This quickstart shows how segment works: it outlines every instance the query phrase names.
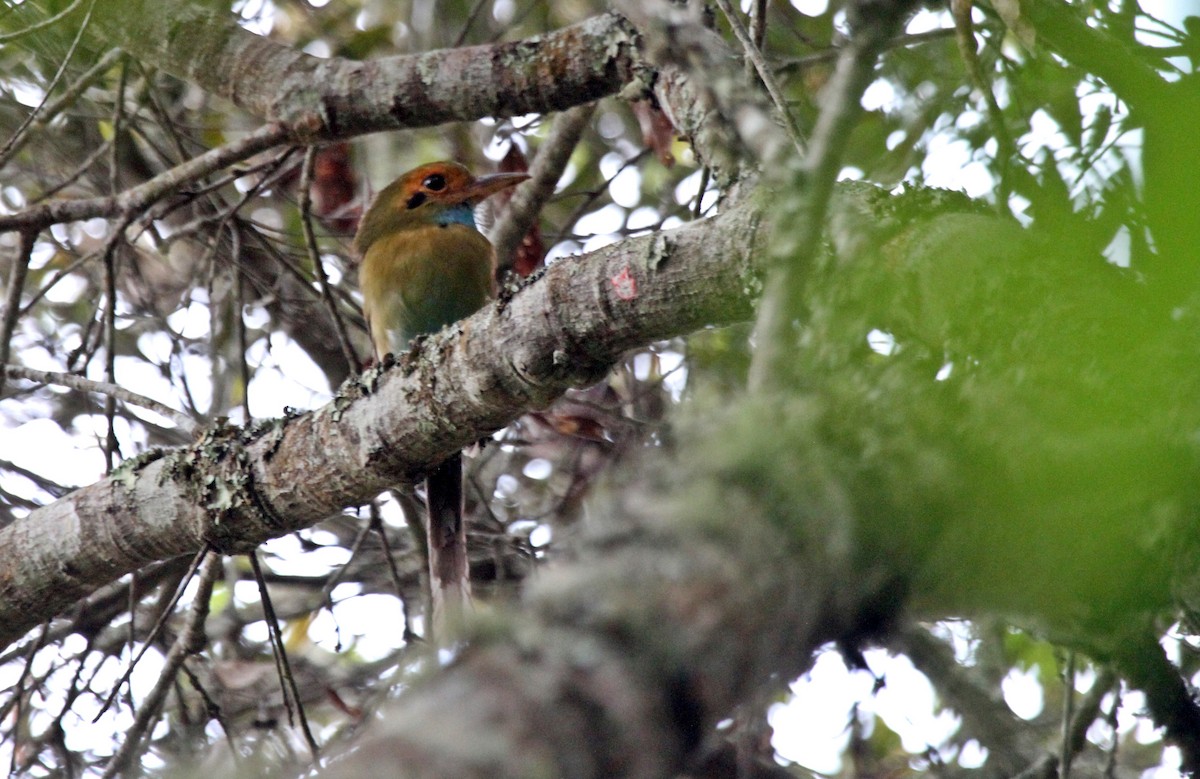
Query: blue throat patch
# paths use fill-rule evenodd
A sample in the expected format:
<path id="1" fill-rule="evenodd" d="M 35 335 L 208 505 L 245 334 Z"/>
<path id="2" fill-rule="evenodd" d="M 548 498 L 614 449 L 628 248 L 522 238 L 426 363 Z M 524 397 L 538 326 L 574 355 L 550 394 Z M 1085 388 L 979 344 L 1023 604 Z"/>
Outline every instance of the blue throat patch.
<path id="1" fill-rule="evenodd" d="M 475 220 L 474 208 L 469 204 L 464 202 L 450 207 L 437 213 L 435 219 L 435 223 L 441 226 L 447 226 L 453 224 L 459 224 L 464 225 L 473 229 L 478 229 Z"/>

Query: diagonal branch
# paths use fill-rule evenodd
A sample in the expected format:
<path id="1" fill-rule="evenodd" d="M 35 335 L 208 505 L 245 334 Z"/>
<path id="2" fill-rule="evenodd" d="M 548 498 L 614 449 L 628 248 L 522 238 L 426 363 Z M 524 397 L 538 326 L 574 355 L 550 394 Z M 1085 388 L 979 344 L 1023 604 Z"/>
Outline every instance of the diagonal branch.
<path id="1" fill-rule="evenodd" d="M 55 224 L 99 217 L 111 217 L 143 211 L 160 199 L 197 179 L 285 142 L 292 133 L 285 125 L 274 123 L 262 126 L 238 140 L 212 149 L 158 175 L 141 184 L 111 196 L 79 199 L 53 200 L 17 213 L 0 217 L 0 232 L 17 230 L 36 231 Z"/>
<path id="2" fill-rule="evenodd" d="M 0 373 L 9 377 L 24 379 L 45 385 L 59 385 L 86 392 L 95 392 L 121 401 L 128 404 L 143 407 L 170 420 L 178 427 L 188 433 L 193 433 L 197 424 L 191 417 L 160 402 L 112 383 L 96 381 L 74 374 L 38 370 L 18 365 L 0 363 Z"/>
<path id="3" fill-rule="evenodd" d="M 719 216 L 675 230 L 626 241 L 585 256 L 556 263 L 538 281 L 437 337 L 425 340 L 393 370 L 369 372 L 343 386 L 331 404 L 307 414 L 257 425 L 254 429 L 214 428 L 185 449 L 154 452 L 123 465 L 113 475 L 19 519 L 0 532 L 0 645 L 6 645 L 93 590 L 152 561 L 195 552 L 208 542 L 224 552 L 251 549 L 262 541 L 320 521 L 348 506 L 367 502 L 384 489 L 416 479 L 431 464 L 499 428 L 531 408 L 542 408 L 570 387 L 598 380 L 628 349 L 712 325 L 744 320 L 751 314 L 757 216 L 750 207 L 730 208 Z"/>
<path id="4" fill-rule="evenodd" d="M 342 138 L 369 132 L 425 126 L 486 116 L 504 117 L 561 110 L 616 93 L 633 78 L 635 63 L 632 31 L 620 16 L 605 13 L 548 34 L 517 41 L 398 56 L 363 62 L 340 58 L 321 59 L 242 29 L 229 13 L 219 14 L 193 2 L 152 0 L 98 0 L 97 21 L 105 38 L 142 60 L 217 95 L 262 118 L 292 126 L 301 141 Z"/>
<path id="5" fill-rule="evenodd" d="M 791 207 L 796 228 L 788 237 L 794 256 L 777 267 L 769 280 L 756 325 L 757 348 L 751 365 L 750 386 L 755 390 L 786 385 L 794 336 L 793 326 L 802 306 L 803 282 L 809 264 L 819 250 L 826 209 L 850 136 L 862 112 L 861 97 L 873 78 L 879 55 L 896 32 L 913 4 L 908 0 L 860 0 L 847 8 L 853 34 L 839 56 L 834 73 L 820 95 L 821 106 L 806 157 L 802 160 Z"/>

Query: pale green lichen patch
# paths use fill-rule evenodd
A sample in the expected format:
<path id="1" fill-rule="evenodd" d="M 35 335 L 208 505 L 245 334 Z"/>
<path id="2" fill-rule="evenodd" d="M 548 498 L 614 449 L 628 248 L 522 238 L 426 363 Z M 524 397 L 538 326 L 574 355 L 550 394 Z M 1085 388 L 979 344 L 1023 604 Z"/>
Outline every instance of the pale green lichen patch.
<path id="1" fill-rule="evenodd" d="M 139 473 L 150 464 L 164 457 L 166 452 L 159 448 L 153 448 L 123 462 L 109 475 L 111 479 L 126 489 L 133 489 Z"/>

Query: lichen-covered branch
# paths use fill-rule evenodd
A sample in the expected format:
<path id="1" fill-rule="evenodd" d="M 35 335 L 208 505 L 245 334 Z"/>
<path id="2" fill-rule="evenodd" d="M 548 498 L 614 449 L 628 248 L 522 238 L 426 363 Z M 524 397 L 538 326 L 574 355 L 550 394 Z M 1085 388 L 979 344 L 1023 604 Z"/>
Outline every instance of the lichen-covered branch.
<path id="1" fill-rule="evenodd" d="M 389 486 L 414 479 L 430 464 L 501 427 L 529 409 L 542 408 L 569 387 L 595 382 L 630 348 L 704 327 L 748 319 L 757 284 L 752 262 L 757 216 L 744 206 L 683 228 L 627 241 L 579 258 L 561 261 L 519 293 L 488 308 L 439 337 L 427 339 L 391 370 L 370 372 L 343 387 L 331 403 L 310 413 L 258 425 L 253 429 L 213 428 L 188 448 L 150 453 L 121 466 L 111 477 L 76 492 L 0 530 L 0 542 L 8 552 L 0 562 L 0 645 L 5 645 L 93 590 L 151 562 L 195 551 L 208 542 L 225 551 L 250 549 L 263 541 L 315 523 L 348 506 L 364 503 Z"/>
<path id="2" fill-rule="evenodd" d="M 620 15 L 604 13 L 563 29 L 524 40 L 397 56 L 364 62 L 341 58 L 317 58 L 240 28 L 229 14 L 218 14 L 198 4 L 152 0 L 99 0 L 96 20 L 104 36 L 140 59 L 205 89 L 264 119 L 282 123 L 309 140 L 343 138 L 375 131 L 427 126 L 488 116 L 502 117 L 561 110 L 616 93 L 632 79 L 635 69 L 632 31 Z"/>

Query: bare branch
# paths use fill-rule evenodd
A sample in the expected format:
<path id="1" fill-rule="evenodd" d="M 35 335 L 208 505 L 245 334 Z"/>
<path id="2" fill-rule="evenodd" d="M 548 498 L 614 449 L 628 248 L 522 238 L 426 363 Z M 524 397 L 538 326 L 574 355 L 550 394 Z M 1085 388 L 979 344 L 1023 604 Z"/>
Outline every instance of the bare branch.
<path id="1" fill-rule="evenodd" d="M 369 372 L 341 389 L 330 405 L 299 417 L 256 425 L 251 431 L 215 427 L 188 448 L 129 461 L 108 478 L 0 528 L 0 644 L 5 645 L 98 587 L 149 562 L 194 552 L 208 542 L 225 552 L 252 548 L 262 541 L 320 521 L 348 506 L 367 502 L 384 489 L 412 481 L 430 465 L 499 428 L 531 408 L 543 407 L 569 387 L 594 383 L 630 348 L 704 327 L 747 319 L 754 290 L 752 259 L 758 218 L 750 207 L 730 208 L 714 218 L 604 248 L 587 256 L 554 264 L 538 281 L 413 349 L 397 370 Z"/>
<path id="2" fill-rule="evenodd" d="M 835 72 L 821 94 L 821 107 L 807 155 L 802 162 L 794 207 L 794 229 L 789 232 L 791 255 L 771 277 L 764 295 L 756 327 L 757 346 L 751 367 L 750 386 L 762 390 L 772 382 L 787 384 L 786 374 L 792 359 L 793 323 L 799 313 L 803 274 L 819 249 L 826 207 L 851 133 L 862 111 L 861 97 L 873 77 L 878 56 L 899 28 L 908 8 L 907 2 L 861 0 L 849 9 L 852 28 L 851 38 L 838 60 Z"/>
<path id="3" fill-rule="evenodd" d="M 38 370 L 17 365 L 7 364 L 0 366 L 0 370 L 9 377 L 25 379 L 45 385 L 59 385 L 82 391 L 93 392 L 116 399 L 128 404 L 145 408 L 170 420 L 183 431 L 189 434 L 194 433 L 197 425 L 196 421 L 181 412 L 153 399 L 131 391 L 115 384 L 93 380 L 74 374 Z"/>
<path id="4" fill-rule="evenodd" d="M 58 69 L 45 88 L 40 102 L 22 121 L 14 133 L 0 150 L 0 166 L 11 156 L 14 147 L 21 142 L 32 123 L 37 120 L 51 93 L 65 73 L 66 69 L 86 31 L 91 21 L 97 0 L 90 0 L 87 11 L 67 51 L 60 62 Z"/>
<path id="5" fill-rule="evenodd" d="M 31 229 L 21 230 L 17 255 L 13 261 L 0 330 L 0 365 L 7 364 L 11 350 L 11 343 L 20 310 L 20 301 L 24 288 L 32 252 L 38 231 Z M 0 372 L 0 397 L 3 397 L 6 374 Z"/>
<path id="6" fill-rule="evenodd" d="M 267 120 L 291 127 L 294 141 L 330 140 L 383 130 L 417 127 L 490 116 L 503 117 L 561 110 L 616 93 L 633 78 L 635 67 L 632 30 L 617 14 L 603 14 L 554 32 L 525 40 L 400 56 L 365 62 L 336 58 L 320 59 L 240 28 L 229 14 L 217 14 L 198 4 L 157 0 L 97 0 L 97 17 L 104 36 L 141 60 L 198 85 Z"/>
<path id="7" fill-rule="evenodd" d="M 805 150 L 803 134 L 790 110 L 779 85 L 752 36 L 746 29 L 737 13 L 727 0 L 717 0 L 718 5 L 729 22 L 730 26 L 769 94 L 789 136 L 797 152 L 803 154 Z"/>
<path id="8" fill-rule="evenodd" d="M 491 238 L 496 250 L 497 265 L 501 270 L 511 267 L 516 249 L 531 226 L 535 223 L 542 208 L 553 194 L 556 186 L 583 132 L 588 125 L 595 108 L 594 104 L 576 108 L 564 113 L 556 119 L 547 138 L 539 149 L 530 169 L 531 181 L 516 188 L 512 197 L 493 230 Z"/>
<path id="9" fill-rule="evenodd" d="M 164 700 L 187 656 L 196 652 L 205 643 L 203 626 L 208 613 L 213 586 L 222 568 L 222 557 L 211 550 L 205 557 L 198 578 L 199 584 L 185 624 L 168 652 L 157 682 L 138 711 L 134 723 L 127 732 L 125 740 L 107 766 L 101 779 L 108 779 L 122 773 L 136 754 L 140 743 L 157 719 Z"/>
<path id="10" fill-rule="evenodd" d="M 212 149 L 117 195 L 106 197 L 52 201 L 14 214 L 0 216 L 0 232 L 39 230 L 53 224 L 99 217 L 113 217 L 126 213 L 134 213 L 144 210 L 155 202 L 192 181 L 287 141 L 290 131 L 285 126 L 278 124 L 266 124 L 236 141 Z"/>
<path id="11" fill-rule="evenodd" d="M 299 189 L 299 206 L 301 217 L 301 225 L 307 252 L 320 286 L 322 298 L 333 322 L 336 333 L 348 366 L 348 372 L 352 375 L 358 372 L 360 365 L 359 359 L 351 342 L 343 319 L 333 298 L 328 279 L 317 244 L 312 222 L 311 205 L 311 191 L 317 146 L 308 147 L 305 155 Z"/>

